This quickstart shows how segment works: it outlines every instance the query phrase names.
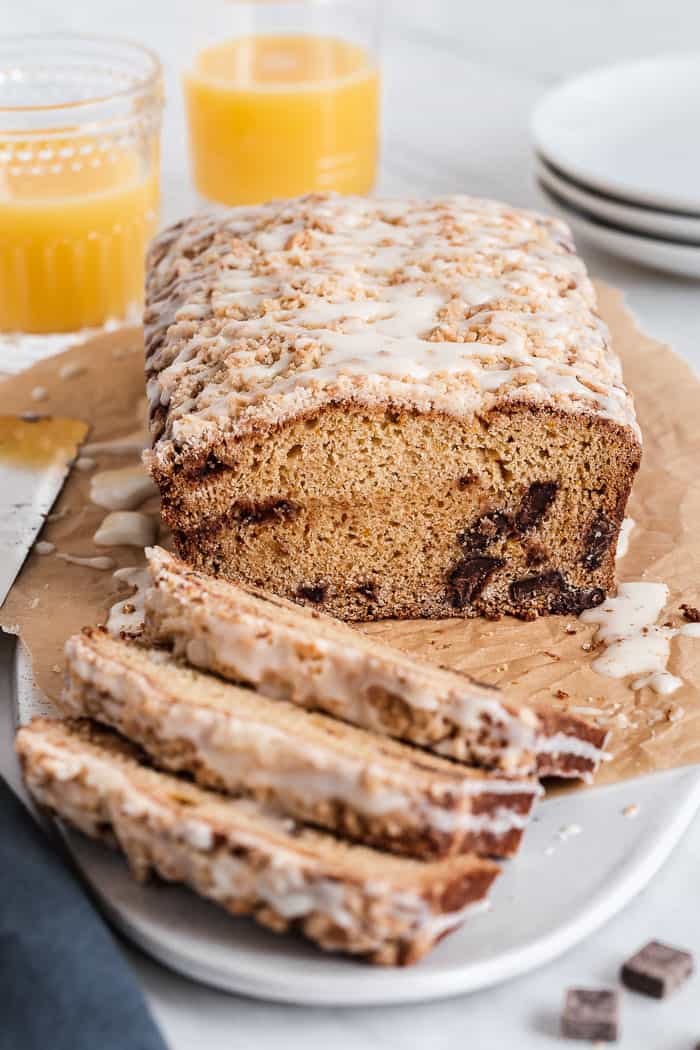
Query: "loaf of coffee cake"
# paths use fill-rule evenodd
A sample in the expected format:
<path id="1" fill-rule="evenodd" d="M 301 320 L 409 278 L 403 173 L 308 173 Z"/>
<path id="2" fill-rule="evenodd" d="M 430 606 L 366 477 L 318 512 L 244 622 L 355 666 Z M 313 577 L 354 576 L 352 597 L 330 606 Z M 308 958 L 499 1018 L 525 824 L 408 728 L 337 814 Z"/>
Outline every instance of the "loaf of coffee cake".
<path id="1" fill-rule="evenodd" d="M 17 733 L 16 746 L 27 786 L 37 801 L 86 834 L 118 846 L 125 852 L 135 877 L 145 879 L 151 870 L 167 881 L 181 882 L 237 915 L 250 915 L 277 933 L 294 927 L 325 950 L 353 953 L 378 964 L 401 965 L 417 961 L 445 934 L 460 924 L 484 899 L 499 869 L 495 863 L 467 855 L 429 863 L 385 854 L 302 827 L 251 800 L 231 800 L 170 775 L 154 771 L 141 763 L 139 752 L 116 734 L 85 722 L 36 719 Z"/>
<path id="2" fill-rule="evenodd" d="M 145 320 L 148 386 L 153 447 L 146 457 L 179 551 L 195 568 L 262 587 L 350 620 L 510 613 L 527 618 L 546 612 L 573 614 L 600 603 L 613 582 L 616 539 L 640 456 L 640 431 L 605 325 L 597 315 L 594 290 L 563 223 L 489 201 L 461 197 L 416 201 L 313 196 L 185 220 L 157 237 L 149 256 Z"/>
<path id="3" fill-rule="evenodd" d="M 87 629 L 67 641 L 64 707 L 70 716 L 88 716 L 111 726 L 143 748 L 156 765 L 168 771 L 191 773 L 200 784 L 270 804 L 296 818 L 370 845 L 411 856 L 429 858 L 469 852 L 508 857 L 516 852 L 539 788 L 537 781 L 505 778 L 474 770 L 341 722 L 227 683 L 178 663 L 169 653 L 110 638 L 104 631 Z"/>
<path id="4" fill-rule="evenodd" d="M 502 769 L 505 773 L 592 777 L 602 757 L 607 732 L 594 724 L 543 705 L 515 704 L 497 690 L 473 681 L 467 676 L 423 662 L 315 610 L 305 609 L 284 599 L 196 572 L 160 547 L 146 550 L 151 583 L 145 595 L 145 629 L 153 642 L 168 644 L 191 664 L 235 682 L 246 682 L 267 696 L 323 711 L 362 727 L 405 740 L 454 759 Z"/>

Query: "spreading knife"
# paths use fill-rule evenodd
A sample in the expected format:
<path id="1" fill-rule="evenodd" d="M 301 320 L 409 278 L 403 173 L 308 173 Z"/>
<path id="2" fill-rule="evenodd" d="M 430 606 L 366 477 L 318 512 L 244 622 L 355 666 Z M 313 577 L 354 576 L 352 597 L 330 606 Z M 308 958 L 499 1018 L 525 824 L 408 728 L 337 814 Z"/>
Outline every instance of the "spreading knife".
<path id="1" fill-rule="evenodd" d="M 0 415 L 0 603 L 1 607 L 50 511 L 63 486 L 66 477 L 88 432 L 88 425 L 78 420 L 47 416 L 16 416 Z"/>

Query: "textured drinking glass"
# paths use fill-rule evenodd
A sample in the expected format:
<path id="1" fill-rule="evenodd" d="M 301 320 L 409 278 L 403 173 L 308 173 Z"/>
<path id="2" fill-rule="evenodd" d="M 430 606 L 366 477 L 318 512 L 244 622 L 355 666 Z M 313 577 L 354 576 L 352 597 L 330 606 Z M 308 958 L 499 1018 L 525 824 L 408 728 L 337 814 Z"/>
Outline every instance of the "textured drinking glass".
<path id="1" fill-rule="evenodd" d="M 144 251 L 157 223 L 162 78 L 158 57 L 138 45 L 101 37 L 50 35 L 0 39 L 0 331 L 32 333 L 69 332 L 139 315 L 142 301 Z"/>
<path id="2" fill-rule="evenodd" d="M 315 191 L 333 190 L 349 193 L 365 193 L 374 186 L 377 162 L 379 107 L 379 45 L 381 6 L 379 0 L 306 0 L 302 2 L 221 2 L 201 5 L 201 23 L 204 28 L 195 43 L 195 53 L 184 80 L 192 170 L 197 191 L 207 200 L 228 204 L 248 204 Z"/>

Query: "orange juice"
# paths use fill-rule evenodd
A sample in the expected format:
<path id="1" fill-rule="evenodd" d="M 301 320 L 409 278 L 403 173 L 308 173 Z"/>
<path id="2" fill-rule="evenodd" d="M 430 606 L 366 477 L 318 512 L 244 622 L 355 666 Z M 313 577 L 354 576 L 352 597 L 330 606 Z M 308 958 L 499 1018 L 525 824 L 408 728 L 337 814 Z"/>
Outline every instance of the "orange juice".
<path id="1" fill-rule="evenodd" d="M 0 168 L 0 330 L 40 333 L 70 331 L 103 324 L 108 318 L 122 318 L 142 301 L 143 261 L 146 243 L 155 230 L 157 203 L 156 165 L 146 174 L 136 151 L 112 145 L 105 151 L 68 136 L 52 139 L 44 152 L 32 141 L 32 165 L 9 162 Z M 12 141 L 13 157 L 22 157 L 22 143 Z M 51 159 L 41 163 L 42 151 Z"/>
<path id="2" fill-rule="evenodd" d="M 374 183 L 377 154 L 379 84 L 377 71 L 367 51 L 343 40 L 313 35 L 260 35 L 234 39 L 200 52 L 184 82 L 195 185 L 203 197 L 226 204 L 253 203 L 320 190 L 366 193 Z"/>

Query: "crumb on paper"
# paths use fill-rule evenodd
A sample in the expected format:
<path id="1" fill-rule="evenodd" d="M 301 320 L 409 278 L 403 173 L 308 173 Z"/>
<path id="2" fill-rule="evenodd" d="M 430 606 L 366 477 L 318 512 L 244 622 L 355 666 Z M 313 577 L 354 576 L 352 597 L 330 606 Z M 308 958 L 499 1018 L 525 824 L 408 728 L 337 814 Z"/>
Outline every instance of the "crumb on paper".
<path id="1" fill-rule="evenodd" d="M 38 540 L 35 545 L 34 548 L 37 554 L 42 555 L 48 555 L 54 553 L 57 547 L 51 542 L 43 540 Z"/>
<path id="2" fill-rule="evenodd" d="M 674 723 L 682 720 L 685 715 L 685 708 L 680 705 L 672 705 L 667 712 L 667 720 Z"/>
<path id="3" fill-rule="evenodd" d="M 565 630 L 566 635 L 573 635 L 577 633 L 577 627 L 571 623 L 566 625 Z"/>
<path id="4" fill-rule="evenodd" d="M 544 655 L 549 657 L 554 660 L 558 661 L 562 658 L 556 653 L 548 650 L 543 650 Z"/>
<path id="5" fill-rule="evenodd" d="M 33 401 L 42 401 L 47 399 L 49 395 L 48 389 L 42 386 L 35 386 L 31 391 L 31 397 Z"/>
<path id="6" fill-rule="evenodd" d="M 57 664 L 54 664 L 51 669 L 53 673 L 58 674 L 60 674 L 62 670 L 61 666 Z"/>
<path id="7" fill-rule="evenodd" d="M 590 652 L 592 650 L 593 646 L 591 642 L 587 641 L 588 642 L 584 642 L 581 646 L 581 649 L 586 652 Z"/>
<path id="8" fill-rule="evenodd" d="M 560 828 L 557 834 L 557 838 L 563 841 L 571 837 L 577 836 L 582 833 L 583 829 L 581 825 L 576 823 L 569 823 L 571 824 L 564 825 Z"/>
<path id="9" fill-rule="evenodd" d="M 76 469 L 83 472 L 89 471 L 95 468 L 97 462 L 94 458 L 87 456 L 79 456 L 75 463 Z"/>
<path id="10" fill-rule="evenodd" d="M 568 699 L 570 694 L 564 690 L 559 688 L 555 692 L 555 698 L 562 700 Z"/>
<path id="11" fill-rule="evenodd" d="M 700 609 L 697 608 L 686 603 L 680 604 L 680 609 L 686 621 L 693 623 L 700 623 Z"/>
<path id="12" fill-rule="evenodd" d="M 640 812 L 640 808 L 638 804 L 634 803 L 629 804 L 623 808 L 622 813 L 625 817 L 630 818 L 636 818 Z"/>
<path id="13" fill-rule="evenodd" d="M 30 609 L 36 609 L 40 602 L 40 597 L 33 597 L 28 604 Z"/>

